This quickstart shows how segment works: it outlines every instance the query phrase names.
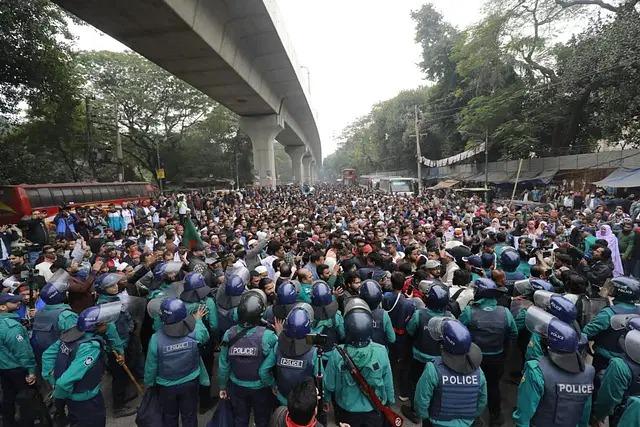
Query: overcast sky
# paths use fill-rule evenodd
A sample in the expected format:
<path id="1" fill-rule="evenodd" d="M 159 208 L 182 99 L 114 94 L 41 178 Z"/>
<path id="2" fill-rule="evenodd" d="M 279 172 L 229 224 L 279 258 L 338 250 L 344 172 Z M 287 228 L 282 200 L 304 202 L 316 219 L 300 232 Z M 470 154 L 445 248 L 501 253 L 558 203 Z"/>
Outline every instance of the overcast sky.
<path id="1" fill-rule="evenodd" d="M 309 68 L 311 80 L 311 104 L 316 113 L 325 157 L 335 151 L 337 137 L 343 128 L 357 118 L 367 113 L 375 103 L 395 96 L 399 91 L 416 87 L 426 83 L 417 66 L 420 59 L 420 48 L 415 42 L 415 25 L 410 16 L 410 12 L 419 8 L 426 0 L 277 0 L 286 28 L 295 48 L 298 63 Z M 430 0 L 448 21 L 461 28 L 479 20 L 482 0 Z M 88 26 L 79 27 L 73 26 L 77 47 L 83 50 L 126 50 L 124 45 Z"/>

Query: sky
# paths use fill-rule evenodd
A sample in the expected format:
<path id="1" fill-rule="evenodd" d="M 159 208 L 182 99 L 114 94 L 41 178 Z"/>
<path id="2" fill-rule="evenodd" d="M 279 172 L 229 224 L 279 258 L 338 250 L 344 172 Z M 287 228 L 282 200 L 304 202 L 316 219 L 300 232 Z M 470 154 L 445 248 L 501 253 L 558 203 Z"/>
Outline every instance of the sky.
<path id="1" fill-rule="evenodd" d="M 305 67 L 300 74 L 306 79 L 308 68 L 310 77 L 311 105 L 315 113 L 322 143 L 324 158 L 336 150 L 338 137 L 343 129 L 357 118 L 367 114 L 375 103 L 392 98 L 402 90 L 414 88 L 427 84 L 417 65 L 421 59 L 421 48 L 415 41 L 415 25 L 410 16 L 411 11 L 419 8 L 427 0 L 277 0 L 287 33 L 293 44 L 298 64 Z M 483 0 L 431 0 L 432 4 L 443 14 L 446 20 L 460 29 L 479 21 Z M 126 46 L 90 27 L 72 25 L 72 30 L 76 37 L 77 49 L 126 51 Z"/>

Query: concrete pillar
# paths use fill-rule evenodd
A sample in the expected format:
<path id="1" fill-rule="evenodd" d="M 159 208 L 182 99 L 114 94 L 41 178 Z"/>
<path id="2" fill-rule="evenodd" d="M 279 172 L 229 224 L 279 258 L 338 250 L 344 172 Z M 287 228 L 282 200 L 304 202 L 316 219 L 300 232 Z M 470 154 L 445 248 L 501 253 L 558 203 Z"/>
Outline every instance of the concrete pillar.
<path id="1" fill-rule="evenodd" d="M 317 179 L 317 173 L 316 164 L 315 160 L 312 160 L 310 167 L 310 171 L 311 183 L 315 183 Z"/>
<path id="2" fill-rule="evenodd" d="M 311 183 L 311 165 L 312 159 L 311 155 L 307 155 L 302 158 L 302 172 L 303 182 L 310 183 Z"/>
<path id="3" fill-rule="evenodd" d="M 294 178 L 294 183 L 299 184 L 303 184 L 302 159 L 306 151 L 306 146 L 285 146 L 285 151 L 289 156 L 292 162 L 292 166 Z"/>
<path id="4" fill-rule="evenodd" d="M 240 129 L 248 135 L 251 140 L 253 149 L 253 163 L 254 173 L 258 185 L 262 187 L 268 187 L 275 188 L 276 184 L 275 158 L 273 145 L 276 137 L 284 128 L 281 118 L 276 115 L 254 116 L 242 116 L 239 123 Z"/>

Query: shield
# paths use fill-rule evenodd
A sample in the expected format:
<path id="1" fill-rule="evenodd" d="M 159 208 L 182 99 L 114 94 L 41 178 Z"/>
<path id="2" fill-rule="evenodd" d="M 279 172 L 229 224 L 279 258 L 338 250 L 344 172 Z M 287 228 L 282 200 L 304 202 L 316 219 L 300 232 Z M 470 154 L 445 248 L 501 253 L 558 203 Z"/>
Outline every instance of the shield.
<path id="1" fill-rule="evenodd" d="M 543 290 L 539 290 L 534 293 L 533 299 L 536 306 L 546 310 L 549 308 L 550 301 L 553 296 L 560 295 L 553 292 Z"/>
<path id="2" fill-rule="evenodd" d="M 533 333 L 537 333 L 541 335 L 546 336 L 548 327 L 550 323 L 555 317 L 549 313 L 540 308 L 536 306 L 531 306 L 527 311 L 525 319 L 525 324 L 528 330 Z"/>

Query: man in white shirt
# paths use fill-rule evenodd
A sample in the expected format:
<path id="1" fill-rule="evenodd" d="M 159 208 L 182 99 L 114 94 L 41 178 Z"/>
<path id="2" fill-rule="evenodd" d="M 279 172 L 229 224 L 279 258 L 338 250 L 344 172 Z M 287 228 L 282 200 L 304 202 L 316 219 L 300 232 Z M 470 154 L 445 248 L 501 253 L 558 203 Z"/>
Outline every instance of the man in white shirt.
<path id="1" fill-rule="evenodd" d="M 51 270 L 51 266 L 52 266 L 56 259 L 56 254 L 51 252 L 44 254 L 44 260 L 40 263 L 35 266 L 37 273 L 45 278 L 45 282 L 49 280 L 53 274 Z"/>

